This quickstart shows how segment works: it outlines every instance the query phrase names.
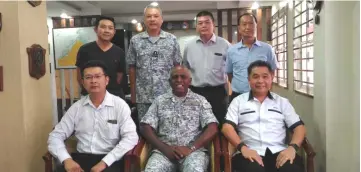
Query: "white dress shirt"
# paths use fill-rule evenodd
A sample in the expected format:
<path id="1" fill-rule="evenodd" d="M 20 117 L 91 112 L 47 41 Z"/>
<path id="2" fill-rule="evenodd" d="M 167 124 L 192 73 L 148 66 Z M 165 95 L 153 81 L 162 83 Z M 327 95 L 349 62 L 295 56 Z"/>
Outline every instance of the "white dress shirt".
<path id="1" fill-rule="evenodd" d="M 132 149 L 138 143 L 138 136 L 136 132 L 136 127 L 131 117 L 131 112 L 129 107 L 125 101 L 118 97 L 107 92 L 103 101 L 97 108 L 93 105 L 88 95 L 82 98 L 71 106 L 58 124 L 56 125 L 54 130 L 49 134 L 48 147 L 50 153 L 62 162 L 66 159 L 71 158 L 65 146 L 64 141 L 74 133 L 78 141 L 77 144 L 77 150 L 79 153 L 98 154 L 107 154 L 102 160 L 109 166 L 114 162 L 121 159 L 125 153 Z"/>
<path id="2" fill-rule="evenodd" d="M 291 131 L 299 125 L 303 125 L 303 123 L 288 100 L 274 93 L 269 93 L 265 100 L 261 104 L 257 99 L 253 97 L 252 93 L 248 92 L 238 96 L 232 101 L 229 107 L 225 118 L 226 122 L 234 126 L 242 140 L 251 150 L 256 150 L 259 155 L 264 156 L 267 148 L 273 153 L 279 152 L 287 148 L 285 140 L 286 136 L 286 125 Z"/>

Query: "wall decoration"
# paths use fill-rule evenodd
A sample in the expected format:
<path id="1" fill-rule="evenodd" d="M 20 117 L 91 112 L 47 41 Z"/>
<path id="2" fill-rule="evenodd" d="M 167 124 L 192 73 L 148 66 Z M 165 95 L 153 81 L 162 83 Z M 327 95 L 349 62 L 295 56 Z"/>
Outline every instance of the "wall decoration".
<path id="1" fill-rule="evenodd" d="M 1 33 L 2 25 L 2 14 L 0 12 L 0 31 Z"/>
<path id="2" fill-rule="evenodd" d="M 27 48 L 28 57 L 29 65 L 29 72 L 30 76 L 35 78 L 38 79 L 45 75 L 45 56 L 46 50 L 43 48 L 38 44 L 33 44 L 31 47 Z"/>
<path id="3" fill-rule="evenodd" d="M 78 28 L 63 28 L 53 29 L 54 51 L 54 57 L 55 65 L 56 69 L 65 68 L 76 68 L 75 64 L 78 51 L 81 46 L 85 44 L 96 40 L 97 38 L 96 34 L 93 27 L 80 27 Z"/>
<path id="4" fill-rule="evenodd" d="M 31 6 L 35 7 L 40 5 L 42 1 L 40 0 L 34 1 L 36 0 L 28 0 L 28 2 Z"/>

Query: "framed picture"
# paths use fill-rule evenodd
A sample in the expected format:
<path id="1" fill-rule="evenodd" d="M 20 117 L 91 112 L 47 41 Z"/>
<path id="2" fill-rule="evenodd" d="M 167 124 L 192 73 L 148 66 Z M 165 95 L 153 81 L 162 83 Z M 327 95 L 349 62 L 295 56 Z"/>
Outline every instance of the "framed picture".
<path id="1" fill-rule="evenodd" d="M 54 55 L 55 67 L 56 69 L 69 68 L 76 68 L 75 64 L 78 51 L 81 46 L 87 43 L 95 41 L 97 37 L 93 27 L 78 27 L 76 28 L 59 28 L 53 29 Z"/>

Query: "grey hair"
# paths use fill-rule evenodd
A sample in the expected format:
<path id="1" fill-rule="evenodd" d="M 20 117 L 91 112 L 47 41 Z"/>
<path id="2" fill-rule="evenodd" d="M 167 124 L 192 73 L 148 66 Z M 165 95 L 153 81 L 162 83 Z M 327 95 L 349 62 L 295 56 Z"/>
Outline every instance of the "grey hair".
<path id="1" fill-rule="evenodd" d="M 181 68 L 185 70 L 187 75 L 188 75 L 189 78 L 191 78 L 191 72 L 190 71 L 186 66 L 182 65 L 177 65 L 179 66 L 174 66 L 171 70 L 170 74 L 170 78 L 168 79 L 172 79 L 173 74 L 176 72 L 177 68 Z"/>
<path id="2" fill-rule="evenodd" d="M 160 7 L 158 6 L 160 5 L 155 6 L 151 4 L 147 5 L 144 9 L 144 11 L 143 15 L 145 16 L 147 8 L 148 9 L 157 9 L 160 13 L 161 17 L 162 15 L 162 11 Z"/>

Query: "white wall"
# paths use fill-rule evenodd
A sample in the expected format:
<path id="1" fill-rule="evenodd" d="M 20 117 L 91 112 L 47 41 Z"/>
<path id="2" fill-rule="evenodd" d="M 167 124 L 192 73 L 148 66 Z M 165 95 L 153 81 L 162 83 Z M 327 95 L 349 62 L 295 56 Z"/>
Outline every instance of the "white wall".
<path id="1" fill-rule="evenodd" d="M 359 126 L 360 118 L 359 101 L 360 75 L 359 66 L 360 62 L 359 45 L 359 30 L 360 26 L 359 9 L 359 2 L 345 2 L 325 1 L 320 15 L 321 23 L 315 26 L 314 39 L 314 62 L 315 68 L 314 72 L 315 83 L 314 96 L 313 98 L 299 94 L 293 91 L 293 53 L 288 54 L 289 84 L 287 89 L 282 88 L 275 86 L 272 90 L 283 96 L 287 97 L 294 106 L 297 112 L 305 122 L 307 130 L 307 136 L 316 151 L 316 172 L 337 172 L 341 171 L 350 172 L 358 172 L 360 163 L 359 154 L 360 150 L 359 145 Z M 292 33 L 293 18 L 288 16 L 288 33 Z M 288 47 L 288 51 L 292 52 L 292 41 L 289 41 Z M 293 34 L 288 34 L 288 40 L 293 40 Z M 292 16 L 292 8 L 287 15 Z"/>
<path id="2" fill-rule="evenodd" d="M 53 109 L 52 107 L 53 125 L 54 127 L 58 122 L 57 102 L 56 88 L 55 69 L 54 57 L 53 42 L 53 31 L 52 33 L 53 27 L 53 23 L 51 18 L 49 17 L 47 18 L 48 32 L 49 32 L 48 36 L 48 40 L 49 46 L 47 52 L 47 53 L 51 53 L 49 55 L 49 62 L 51 63 L 50 68 L 51 72 L 50 76 L 51 94 L 53 102 L 52 103 Z"/>

